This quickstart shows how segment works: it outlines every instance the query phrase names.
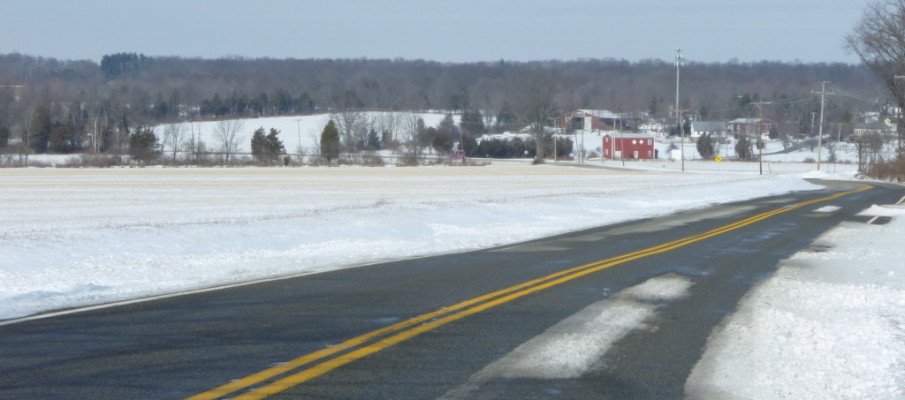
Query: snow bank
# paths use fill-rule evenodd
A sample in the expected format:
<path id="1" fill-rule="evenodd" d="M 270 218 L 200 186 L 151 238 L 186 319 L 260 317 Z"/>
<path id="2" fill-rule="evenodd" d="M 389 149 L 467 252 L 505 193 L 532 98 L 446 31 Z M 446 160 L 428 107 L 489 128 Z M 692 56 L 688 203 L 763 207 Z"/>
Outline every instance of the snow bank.
<path id="1" fill-rule="evenodd" d="M 686 389 L 690 398 L 727 398 L 750 399 L 773 398 L 814 399 L 902 399 L 905 395 L 905 252 L 900 242 L 905 229 L 905 219 L 899 218 L 881 226 L 858 223 L 847 223 L 823 235 L 811 250 L 799 253 L 783 263 L 776 274 L 749 293 L 736 312 L 712 336 L 707 350 L 689 378 Z M 905 206 L 874 206 L 862 215 L 905 216 Z"/>

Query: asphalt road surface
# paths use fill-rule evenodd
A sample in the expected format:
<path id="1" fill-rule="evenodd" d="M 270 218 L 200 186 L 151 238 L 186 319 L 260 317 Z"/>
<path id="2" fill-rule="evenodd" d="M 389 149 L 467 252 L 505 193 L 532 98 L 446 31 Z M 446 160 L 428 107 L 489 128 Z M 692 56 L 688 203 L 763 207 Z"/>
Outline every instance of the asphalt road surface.
<path id="1" fill-rule="evenodd" d="M 814 238 L 871 205 L 896 203 L 904 194 L 900 186 L 825 183 L 825 190 L 770 197 L 593 229 L 495 249 L 386 263 L 232 288 L 0 325 L 0 399 L 168 399 L 195 398 L 352 399 L 603 399 L 682 398 L 684 382 L 703 351 L 709 333 L 753 286 L 771 274 L 781 260 L 811 245 Z M 626 328 L 590 365 L 576 372 L 560 366 L 517 372 L 506 362 L 527 351 L 523 344 L 539 342 L 552 331 L 573 329 L 569 322 L 591 310 L 598 315 L 623 300 L 633 288 L 660 279 L 686 286 L 684 295 L 634 299 L 635 309 L 653 310 L 639 326 Z M 834 212 L 814 212 L 827 204 L 840 208 Z M 573 349 L 578 354 L 593 354 L 593 350 Z"/>

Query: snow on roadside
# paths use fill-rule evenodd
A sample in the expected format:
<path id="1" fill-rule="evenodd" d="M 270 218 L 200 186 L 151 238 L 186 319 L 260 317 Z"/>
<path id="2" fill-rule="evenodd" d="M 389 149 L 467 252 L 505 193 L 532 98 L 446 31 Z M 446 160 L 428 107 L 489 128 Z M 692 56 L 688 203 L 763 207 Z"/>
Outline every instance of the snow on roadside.
<path id="1" fill-rule="evenodd" d="M 770 398 L 814 399 L 902 399 L 905 395 L 905 252 L 900 240 L 905 232 L 905 206 L 874 206 L 861 213 L 868 216 L 894 216 L 893 220 L 885 225 L 846 223 L 821 236 L 811 249 L 798 253 L 782 264 L 776 273 L 749 293 L 732 316 L 712 334 L 706 352 L 693 371 L 686 385 L 686 394 L 693 398 L 749 399 Z"/>
<path id="2" fill-rule="evenodd" d="M 749 176 L 745 175 L 695 174 L 682 175 L 563 167 L 521 165 L 504 167 L 357 168 L 99 169 L 5 169 L 0 171 L 0 320 L 49 310 L 103 303 L 285 275 L 323 271 L 379 261 L 492 247 L 605 224 L 768 195 L 820 188 L 793 175 Z"/>

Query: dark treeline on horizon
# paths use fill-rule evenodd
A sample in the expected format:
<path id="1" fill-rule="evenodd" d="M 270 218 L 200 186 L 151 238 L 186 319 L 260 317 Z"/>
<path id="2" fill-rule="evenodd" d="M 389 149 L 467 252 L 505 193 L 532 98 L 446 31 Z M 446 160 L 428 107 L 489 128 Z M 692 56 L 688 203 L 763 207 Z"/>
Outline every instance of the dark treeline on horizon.
<path id="1" fill-rule="evenodd" d="M 667 121 L 674 117 L 676 67 L 672 62 L 649 60 L 633 62 L 616 59 L 592 59 L 569 61 L 446 63 L 418 60 L 356 59 L 278 59 L 149 57 L 131 52 L 106 55 L 101 62 L 60 60 L 15 54 L 0 55 L 0 131 L 14 138 L 32 126 L 36 113 L 44 113 L 54 126 L 66 126 L 73 137 L 70 144 L 56 149 L 76 150 L 84 132 L 99 130 L 126 134 L 135 127 L 175 121 L 291 115 L 352 110 L 440 110 L 448 113 L 479 109 L 485 116 L 510 115 L 525 123 L 532 122 L 519 112 L 519 104 L 532 95 L 524 90 L 528 83 L 542 78 L 555 84 L 555 107 L 560 113 L 578 108 L 605 109 Z M 875 77 L 865 66 L 840 63 L 790 63 L 765 61 L 753 63 L 687 63 L 681 67 L 680 107 L 684 116 L 702 120 L 725 120 L 762 115 L 780 122 L 788 132 L 809 129 L 813 114 L 819 107 L 819 98 L 813 94 L 824 80 L 865 97 L 878 99 L 877 103 L 840 97 L 827 103 L 827 121 L 850 124 L 859 111 L 878 110 L 887 96 Z M 754 107 L 758 101 L 771 101 L 770 106 Z"/>

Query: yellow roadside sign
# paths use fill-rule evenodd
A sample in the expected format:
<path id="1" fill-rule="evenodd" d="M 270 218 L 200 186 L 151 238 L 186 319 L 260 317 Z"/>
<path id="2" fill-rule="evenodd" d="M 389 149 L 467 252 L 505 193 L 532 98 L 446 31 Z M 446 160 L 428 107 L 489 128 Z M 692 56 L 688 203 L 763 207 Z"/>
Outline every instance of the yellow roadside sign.
<path id="1" fill-rule="evenodd" d="M 720 162 L 724 159 L 720 156 L 717 156 L 713 159 L 717 162 Z"/>

